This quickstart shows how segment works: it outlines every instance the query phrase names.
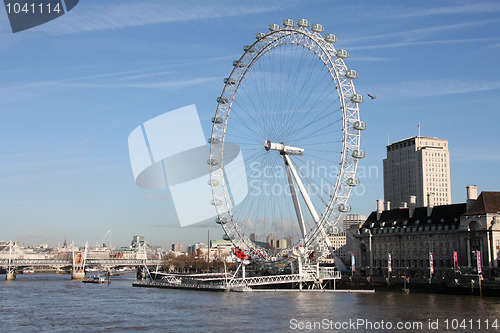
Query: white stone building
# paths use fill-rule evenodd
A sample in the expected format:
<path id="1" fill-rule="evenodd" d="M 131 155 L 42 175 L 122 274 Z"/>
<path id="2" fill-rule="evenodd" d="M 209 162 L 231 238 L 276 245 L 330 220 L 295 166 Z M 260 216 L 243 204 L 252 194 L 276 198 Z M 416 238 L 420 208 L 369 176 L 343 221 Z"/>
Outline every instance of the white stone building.
<path id="1" fill-rule="evenodd" d="M 432 195 L 429 195 L 429 204 L 425 207 L 417 207 L 413 198 L 410 207 L 384 210 L 379 199 L 377 210 L 372 212 L 365 222 L 356 238 L 359 242 L 357 254 L 358 272 L 363 275 L 389 275 L 389 254 L 391 258 L 391 275 L 429 277 L 431 252 L 434 271 L 433 276 L 449 277 L 459 273 L 478 273 L 477 252 L 481 253 L 481 269 L 484 275 L 499 276 L 500 232 L 500 192 L 483 192 L 477 198 L 477 188 L 470 185 L 467 189 L 467 203 L 433 206 Z M 455 266 L 455 252 L 457 261 Z"/>
<path id="2" fill-rule="evenodd" d="M 403 207 L 408 204 L 408 198 L 415 195 L 417 202 L 417 206 L 427 206 L 427 200 L 428 194 L 434 194 L 434 205 L 447 205 L 451 203 L 450 164 L 449 148 L 447 140 L 441 140 L 437 138 L 416 136 L 408 138 L 391 144 L 386 147 L 387 151 L 387 158 L 383 160 L 384 178 L 384 199 L 386 202 L 386 209 L 390 208 L 390 204 L 394 207 Z"/>

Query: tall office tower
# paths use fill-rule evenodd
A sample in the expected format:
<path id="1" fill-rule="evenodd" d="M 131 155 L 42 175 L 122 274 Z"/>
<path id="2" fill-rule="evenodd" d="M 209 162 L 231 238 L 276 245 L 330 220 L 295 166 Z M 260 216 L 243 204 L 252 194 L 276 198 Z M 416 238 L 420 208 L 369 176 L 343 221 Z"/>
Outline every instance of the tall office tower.
<path id="1" fill-rule="evenodd" d="M 384 196 L 387 210 L 388 202 L 395 208 L 407 205 L 427 206 L 451 204 L 450 164 L 449 159 L 448 141 L 436 138 L 419 136 L 405 139 L 391 144 L 387 146 L 387 158 L 383 160 L 384 176 Z M 410 196 L 415 196 L 417 201 L 411 202 Z"/>
<path id="2" fill-rule="evenodd" d="M 343 230 L 347 232 L 350 227 L 355 227 L 353 228 L 359 229 L 362 224 L 366 221 L 366 216 L 357 214 L 345 214 L 347 215 L 343 215 Z"/>
<path id="3" fill-rule="evenodd" d="M 363 225 L 367 218 L 366 216 L 358 214 L 348 214 L 343 216 L 343 228 L 345 236 L 345 249 L 344 251 L 345 259 L 344 259 L 347 266 L 351 266 L 351 255 L 355 253 L 357 248 L 359 248 L 359 243 L 354 236 L 358 234 L 358 230 L 360 229 L 361 225 Z"/>

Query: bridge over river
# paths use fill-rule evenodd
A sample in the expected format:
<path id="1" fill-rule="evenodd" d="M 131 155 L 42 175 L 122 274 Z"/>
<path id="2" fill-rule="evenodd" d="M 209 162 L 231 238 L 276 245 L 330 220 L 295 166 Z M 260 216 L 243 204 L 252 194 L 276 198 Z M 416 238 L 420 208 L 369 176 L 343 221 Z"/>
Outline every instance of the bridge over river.
<path id="1" fill-rule="evenodd" d="M 89 269 L 95 269 L 110 270 L 114 268 L 125 268 L 125 267 L 141 269 L 145 267 L 153 267 L 161 265 L 161 260 L 152 258 L 147 254 L 145 248 L 138 248 L 125 254 L 114 251 L 90 251 L 87 245 L 81 250 L 74 247 L 64 253 L 43 255 L 40 259 L 41 253 L 27 253 L 11 243 L 8 248 L 4 248 L 0 253 L 0 267 L 6 270 L 6 279 L 9 280 L 15 279 L 16 274 L 16 270 L 32 267 L 71 271 L 72 279 L 83 279 L 85 276 L 85 271 Z"/>

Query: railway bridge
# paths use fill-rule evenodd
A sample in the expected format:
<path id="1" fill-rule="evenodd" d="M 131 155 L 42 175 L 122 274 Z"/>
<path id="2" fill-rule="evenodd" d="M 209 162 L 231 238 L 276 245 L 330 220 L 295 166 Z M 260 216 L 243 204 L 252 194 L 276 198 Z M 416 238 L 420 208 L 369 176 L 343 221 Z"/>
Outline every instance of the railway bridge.
<path id="1" fill-rule="evenodd" d="M 110 251 L 104 251 L 94 252 L 86 245 L 83 250 L 73 247 L 68 251 L 62 254 L 56 255 L 47 255 L 43 258 L 40 258 L 39 254 L 26 253 L 16 246 L 11 243 L 8 247 L 0 251 L 0 267 L 6 270 L 6 280 L 12 280 L 16 278 L 16 270 L 29 267 L 46 268 L 71 271 L 71 275 L 73 279 L 81 279 L 85 278 L 85 271 L 89 269 L 96 268 L 104 270 L 108 270 L 125 267 L 141 269 L 145 267 L 153 267 L 161 265 L 161 260 L 150 258 L 147 254 L 145 248 L 139 248 L 135 251 L 127 254 L 127 257 L 113 256 Z"/>

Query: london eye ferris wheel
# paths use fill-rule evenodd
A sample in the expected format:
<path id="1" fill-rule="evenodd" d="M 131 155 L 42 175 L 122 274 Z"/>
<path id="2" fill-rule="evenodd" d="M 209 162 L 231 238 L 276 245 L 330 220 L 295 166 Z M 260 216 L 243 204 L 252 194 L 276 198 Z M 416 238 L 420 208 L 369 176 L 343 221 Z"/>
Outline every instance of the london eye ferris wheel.
<path id="1" fill-rule="evenodd" d="M 360 134 L 367 126 L 360 120 L 359 104 L 363 102 L 363 95 L 357 94 L 353 82 L 358 76 L 357 71 L 347 68 L 344 60 L 349 57 L 348 51 L 333 47 L 338 39 L 332 34 L 323 34 L 324 28 L 319 24 L 310 24 L 305 18 L 295 22 L 286 18 L 281 25 L 270 24 L 268 33 L 257 33 L 255 43 L 244 46 L 243 56 L 234 61 L 231 73 L 224 81 L 224 87 L 219 97 L 210 139 L 210 184 L 217 216 L 216 222 L 224 228 L 225 239 L 230 240 L 248 257 L 258 262 L 282 262 L 292 257 L 298 248 L 325 254 L 333 250 L 328 237 L 337 224 L 342 213 L 351 211 L 348 201 L 352 188 L 361 184 L 356 176 L 358 160 L 365 156 L 360 147 Z M 230 165 L 229 156 L 236 153 L 242 156 L 243 163 Z"/>

